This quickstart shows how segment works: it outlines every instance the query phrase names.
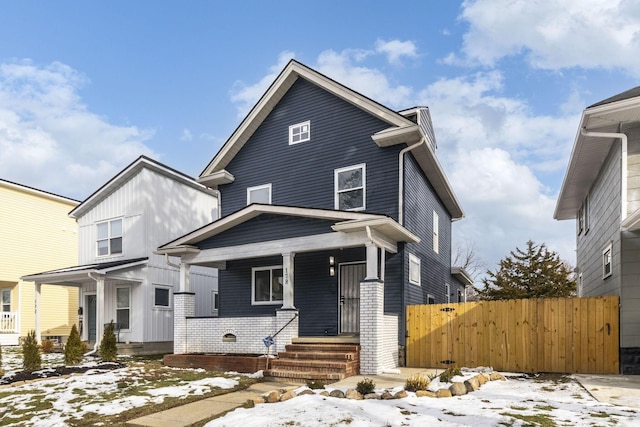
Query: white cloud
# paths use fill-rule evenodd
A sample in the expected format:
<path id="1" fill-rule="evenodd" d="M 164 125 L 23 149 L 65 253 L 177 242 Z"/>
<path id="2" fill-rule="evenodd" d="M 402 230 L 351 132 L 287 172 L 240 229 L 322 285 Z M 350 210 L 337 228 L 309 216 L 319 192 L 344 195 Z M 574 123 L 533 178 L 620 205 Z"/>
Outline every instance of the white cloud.
<path id="1" fill-rule="evenodd" d="M 184 129 L 183 130 L 180 139 L 182 141 L 191 141 L 193 140 L 193 136 L 190 130 L 186 128 Z"/>
<path id="2" fill-rule="evenodd" d="M 142 154 L 154 156 L 153 151 L 144 144 L 153 133 L 131 126 L 118 126 L 108 123 L 105 118 L 89 111 L 82 101 L 78 91 L 88 80 L 69 66 L 56 62 L 44 67 L 37 66 L 28 61 L 0 64 L 0 170 L 3 178 L 70 197 L 83 198 L 96 189 L 124 166 Z"/>
<path id="3" fill-rule="evenodd" d="M 405 57 L 412 58 L 417 58 L 417 47 L 413 41 L 407 41 L 393 40 L 387 41 L 381 40 L 377 40 L 375 45 L 376 51 L 386 55 L 389 63 L 396 64 L 400 62 L 401 58 Z"/>
<path id="4" fill-rule="evenodd" d="M 464 43 L 461 57 L 453 53 L 445 58 L 447 63 L 469 62 L 492 66 L 504 56 L 524 54 L 531 66 L 544 69 L 558 69 L 576 67 L 614 69 L 626 69 L 631 75 L 640 76 L 640 17 L 640 9 L 636 0 L 468 0 L 463 2 L 460 19 L 469 23 L 469 30 L 464 36 Z"/>

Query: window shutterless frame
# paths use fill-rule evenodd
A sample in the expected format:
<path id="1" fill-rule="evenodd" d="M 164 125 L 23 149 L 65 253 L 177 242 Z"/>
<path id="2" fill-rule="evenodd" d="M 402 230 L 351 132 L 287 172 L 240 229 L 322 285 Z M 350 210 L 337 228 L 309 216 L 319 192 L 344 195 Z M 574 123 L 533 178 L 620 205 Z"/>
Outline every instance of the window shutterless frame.
<path id="1" fill-rule="evenodd" d="M 96 223 L 96 253 L 98 257 L 113 255 L 118 255 L 123 253 L 123 222 L 122 218 L 119 218 Z"/>
<path id="2" fill-rule="evenodd" d="M 421 259 L 416 256 L 412 254 L 409 254 L 409 282 L 416 285 L 421 286 Z"/>
<path id="3" fill-rule="evenodd" d="M 300 123 L 289 126 L 289 145 L 292 145 L 311 140 L 310 139 L 310 121 L 307 121 Z"/>
<path id="4" fill-rule="evenodd" d="M 154 308 L 165 308 L 163 309 L 171 308 L 171 288 L 166 286 L 155 285 L 154 288 Z"/>
<path id="5" fill-rule="evenodd" d="M 250 187 L 247 188 L 247 205 L 250 205 L 251 203 L 272 204 L 272 199 L 271 195 L 272 193 L 272 183 Z"/>
<path id="6" fill-rule="evenodd" d="M 252 305 L 271 305 L 283 303 L 283 266 L 269 266 L 252 268 Z"/>
<path id="7" fill-rule="evenodd" d="M 602 275 L 603 279 L 612 276 L 612 244 L 610 243 L 603 249 L 602 256 Z"/>
<path id="8" fill-rule="evenodd" d="M 334 203 L 335 210 L 357 211 L 366 209 L 366 164 L 363 163 L 334 170 L 334 192 L 335 196 Z"/>

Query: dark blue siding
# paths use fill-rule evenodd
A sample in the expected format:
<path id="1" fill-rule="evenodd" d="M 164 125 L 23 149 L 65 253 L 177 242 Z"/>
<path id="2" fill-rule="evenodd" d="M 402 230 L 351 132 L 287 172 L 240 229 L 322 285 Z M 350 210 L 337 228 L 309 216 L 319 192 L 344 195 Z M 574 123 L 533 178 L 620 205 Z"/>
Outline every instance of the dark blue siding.
<path id="1" fill-rule="evenodd" d="M 331 226 L 337 221 L 269 214 L 262 214 L 243 223 L 231 229 L 203 241 L 198 244 L 199 249 L 207 249 L 261 242 L 265 241 L 299 237 L 332 232 Z"/>
<path id="2" fill-rule="evenodd" d="M 309 82 L 300 77 L 225 169 L 236 177 L 233 183 L 220 186 L 223 215 L 227 215 L 245 206 L 247 188 L 268 183 L 272 183 L 272 204 L 334 209 L 334 169 L 366 162 L 367 174 L 366 211 L 386 214 L 397 219 L 398 157 L 401 146 L 379 148 L 371 138 L 372 134 L 389 127 L 386 123 Z M 312 140 L 293 145 L 288 144 L 288 126 L 310 119 Z"/>

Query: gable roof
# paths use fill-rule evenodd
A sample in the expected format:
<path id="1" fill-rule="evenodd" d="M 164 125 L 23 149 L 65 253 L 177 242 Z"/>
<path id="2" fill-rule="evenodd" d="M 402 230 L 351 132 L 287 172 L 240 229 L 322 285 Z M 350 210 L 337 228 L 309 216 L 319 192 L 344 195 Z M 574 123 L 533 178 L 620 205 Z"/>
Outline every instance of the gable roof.
<path id="1" fill-rule="evenodd" d="M 283 70 L 201 173 L 197 182 L 214 187 L 219 184 L 232 182 L 234 177 L 224 169 L 245 144 L 297 80 L 302 78 L 314 84 L 389 124 L 389 127 L 371 136 L 373 140 L 380 148 L 403 143 L 409 145 L 421 144 L 411 151 L 420 166 L 440 197 L 453 219 L 461 219 L 464 214 L 456 197 L 433 150 L 435 146 L 433 132 L 425 133 L 421 126 L 400 113 L 390 109 L 310 68 L 292 59 Z M 414 109 L 405 110 L 409 115 Z"/>
<path id="2" fill-rule="evenodd" d="M 62 196 L 52 193 L 31 187 L 25 185 L 2 179 L 0 179 L 0 186 L 8 188 L 22 192 L 35 195 L 41 197 L 75 206 L 79 204 L 80 201 Z"/>
<path id="3" fill-rule="evenodd" d="M 73 218 L 78 218 L 82 216 L 119 188 L 130 179 L 145 168 L 153 171 L 195 189 L 209 194 L 215 196 L 215 192 L 200 184 L 193 178 L 179 171 L 143 155 L 142 155 L 126 167 L 82 202 L 74 209 L 68 215 Z"/>
<path id="4" fill-rule="evenodd" d="M 585 198 L 598 176 L 606 157 L 617 138 L 609 136 L 586 136 L 583 132 L 620 133 L 622 124 L 640 121 L 640 87 L 636 87 L 594 104 L 586 108 L 583 112 L 574 143 L 569 163 L 558 198 L 554 214 L 554 218 L 559 220 L 574 219 Z"/>
<path id="5" fill-rule="evenodd" d="M 326 220 L 331 220 L 336 222 L 332 228 L 336 231 L 351 232 L 363 230 L 367 227 L 376 228 L 398 241 L 417 242 L 421 240 L 412 233 L 387 216 L 383 215 L 357 212 L 286 206 L 258 204 L 254 203 L 227 216 L 202 227 L 163 245 L 159 247 L 156 253 L 189 252 L 188 248 L 204 240 L 219 234 L 263 214 L 270 214 L 301 217 Z"/>

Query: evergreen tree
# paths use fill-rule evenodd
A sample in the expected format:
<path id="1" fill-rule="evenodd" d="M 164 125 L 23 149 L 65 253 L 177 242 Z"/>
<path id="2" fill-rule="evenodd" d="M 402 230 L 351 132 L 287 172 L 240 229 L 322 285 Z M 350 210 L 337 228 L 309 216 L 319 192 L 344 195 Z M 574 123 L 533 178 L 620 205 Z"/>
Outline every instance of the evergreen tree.
<path id="1" fill-rule="evenodd" d="M 23 360 L 23 370 L 31 372 L 31 371 L 40 370 L 42 362 L 39 347 L 36 338 L 35 331 L 31 330 L 27 335 L 24 341 L 22 346 Z"/>
<path id="2" fill-rule="evenodd" d="M 80 338 L 78 330 L 75 324 L 72 327 L 69 337 L 66 344 L 64 353 L 65 357 L 65 365 L 75 365 L 79 364 L 82 360 L 83 354 L 83 344 Z"/>
<path id="3" fill-rule="evenodd" d="M 561 298 L 574 296 L 576 289 L 575 276 L 570 266 L 565 262 L 561 260 L 556 252 L 548 250 L 545 244 L 536 245 L 533 241 L 528 241 L 526 250 L 517 249 L 499 263 L 499 269 L 495 272 L 487 271 L 487 277 L 483 279 L 484 289 L 480 290 L 480 297 L 485 300 L 523 299 L 530 298 Z"/>
<path id="4" fill-rule="evenodd" d="M 99 352 L 101 357 L 104 361 L 114 362 L 116 360 L 117 352 L 116 338 L 114 332 L 114 325 L 112 320 L 107 326 L 104 331 L 102 340 L 100 344 Z"/>

